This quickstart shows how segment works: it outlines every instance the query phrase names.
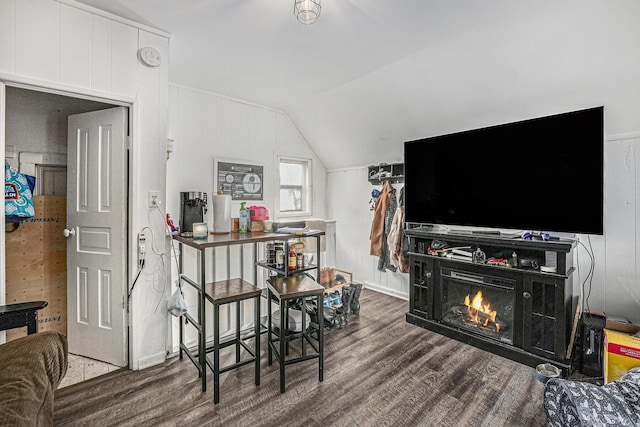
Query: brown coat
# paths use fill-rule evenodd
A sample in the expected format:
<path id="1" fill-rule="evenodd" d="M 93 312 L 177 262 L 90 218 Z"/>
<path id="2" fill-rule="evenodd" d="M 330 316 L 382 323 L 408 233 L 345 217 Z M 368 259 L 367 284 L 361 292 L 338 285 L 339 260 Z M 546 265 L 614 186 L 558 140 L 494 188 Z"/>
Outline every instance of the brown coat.
<path id="1" fill-rule="evenodd" d="M 379 195 L 378 199 L 375 206 L 370 235 L 370 255 L 377 256 L 381 256 L 382 252 L 382 243 L 384 236 L 385 215 L 389 202 L 390 194 L 392 187 L 389 181 L 384 181 L 382 190 Z"/>

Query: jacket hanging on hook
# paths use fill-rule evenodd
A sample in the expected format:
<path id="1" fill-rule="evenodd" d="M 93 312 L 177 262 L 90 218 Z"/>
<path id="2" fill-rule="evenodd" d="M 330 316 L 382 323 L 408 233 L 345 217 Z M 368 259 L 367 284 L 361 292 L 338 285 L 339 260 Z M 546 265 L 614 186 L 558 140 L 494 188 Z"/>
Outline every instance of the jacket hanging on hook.
<path id="1" fill-rule="evenodd" d="M 377 256 L 382 256 L 382 246 L 384 235 L 385 216 L 389 203 L 392 187 L 389 181 L 384 181 L 382 190 L 375 205 L 375 207 L 370 234 L 370 255 Z"/>

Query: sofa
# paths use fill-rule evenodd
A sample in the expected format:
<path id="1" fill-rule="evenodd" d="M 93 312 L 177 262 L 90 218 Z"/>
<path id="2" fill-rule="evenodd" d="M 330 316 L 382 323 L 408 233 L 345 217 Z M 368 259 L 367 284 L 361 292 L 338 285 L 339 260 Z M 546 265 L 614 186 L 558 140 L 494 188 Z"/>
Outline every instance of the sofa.
<path id="1" fill-rule="evenodd" d="M 0 425 L 21 426 L 53 426 L 54 392 L 65 374 L 68 366 L 68 355 L 67 338 L 58 332 L 46 331 L 29 335 L 4 344 L 0 345 Z"/>
<path id="2" fill-rule="evenodd" d="M 554 378 L 546 382 L 544 393 L 544 408 L 549 426 L 556 427 L 591 426 L 640 426 L 640 367 L 629 370 L 619 379 L 602 386 L 598 386 L 590 383 Z"/>

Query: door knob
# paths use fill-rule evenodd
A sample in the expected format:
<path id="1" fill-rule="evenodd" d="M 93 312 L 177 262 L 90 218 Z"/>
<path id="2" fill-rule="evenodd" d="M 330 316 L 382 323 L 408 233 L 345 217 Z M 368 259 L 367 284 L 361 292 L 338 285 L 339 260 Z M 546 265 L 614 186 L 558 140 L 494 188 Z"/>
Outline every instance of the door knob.
<path id="1" fill-rule="evenodd" d="M 66 227 L 63 231 L 63 233 L 64 237 L 68 238 L 74 236 L 75 234 L 75 229 L 66 229 Z"/>

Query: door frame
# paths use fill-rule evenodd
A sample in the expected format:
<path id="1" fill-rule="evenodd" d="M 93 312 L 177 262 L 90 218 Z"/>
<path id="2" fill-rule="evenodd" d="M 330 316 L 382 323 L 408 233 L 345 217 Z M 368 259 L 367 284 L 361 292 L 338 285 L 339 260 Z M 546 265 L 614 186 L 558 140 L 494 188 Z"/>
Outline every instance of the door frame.
<path id="1" fill-rule="evenodd" d="M 124 294 L 126 295 L 131 284 L 132 258 L 132 249 L 131 242 L 133 218 L 133 203 L 137 181 L 136 177 L 137 169 L 133 160 L 138 157 L 136 153 L 138 147 L 132 142 L 137 140 L 138 125 L 135 118 L 139 116 L 139 103 L 133 98 L 111 94 L 105 94 L 90 90 L 84 90 L 48 82 L 33 81 L 29 79 L 10 78 L 0 74 L 0 160 L 4 165 L 5 157 L 6 131 L 6 87 L 12 87 L 75 98 L 107 103 L 128 108 L 128 126 L 129 130 L 126 160 L 128 164 L 125 167 L 127 171 L 127 209 L 126 218 L 127 224 L 126 269 L 126 279 Z M 0 243 L 0 305 L 6 304 L 6 281 L 5 238 Z M 131 331 L 133 327 L 132 301 L 126 314 L 125 320 L 128 364 L 130 369 L 133 365 L 133 358 L 131 340 Z M 0 345 L 6 341 L 5 331 L 0 331 Z M 5 223 L 0 221 L 0 231 L 4 237 L 5 231 Z M 4 215 L 4 203 L 1 203 L 0 214 Z"/>

